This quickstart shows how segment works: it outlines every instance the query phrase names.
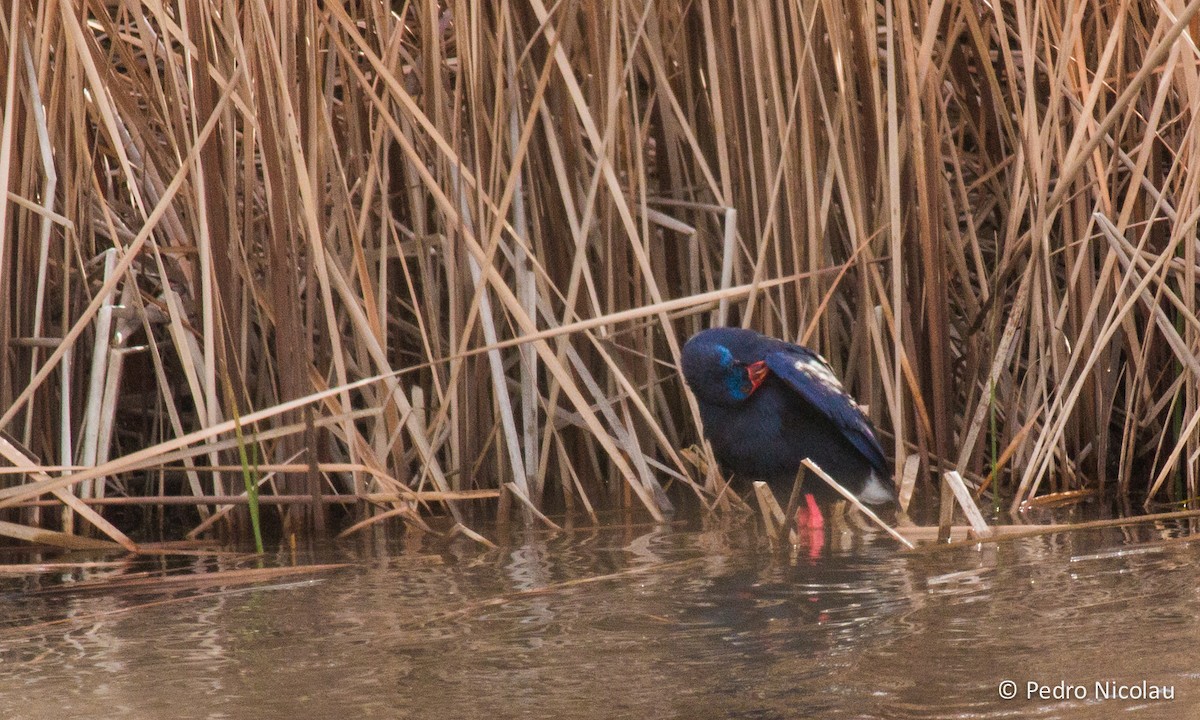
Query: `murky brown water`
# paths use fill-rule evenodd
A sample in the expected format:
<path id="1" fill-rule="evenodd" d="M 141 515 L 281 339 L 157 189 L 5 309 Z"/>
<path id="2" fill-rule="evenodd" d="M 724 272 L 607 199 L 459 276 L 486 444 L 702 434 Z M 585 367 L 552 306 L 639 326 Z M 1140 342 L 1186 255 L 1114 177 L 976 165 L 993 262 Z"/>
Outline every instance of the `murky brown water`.
<path id="1" fill-rule="evenodd" d="M 665 527 L 525 534 L 506 549 L 489 551 L 467 542 L 416 550 L 395 544 L 337 546 L 311 561 L 351 563 L 353 567 L 257 587 L 62 592 L 62 585 L 115 572 L 112 568 L 0 579 L 5 616 L 0 631 L 0 718 L 560 718 L 1027 718 L 1200 718 L 1200 591 L 1196 580 L 1200 543 L 1159 542 L 1180 532 L 1161 526 L 1034 539 L 987 548 L 903 555 L 885 538 L 863 539 L 818 559 L 791 560 L 768 552 L 744 534 Z M 1174 700 L 1104 700 L 1097 697 L 1097 681 L 1173 687 Z M 1027 698 L 1028 681 L 1083 686 L 1085 699 Z M 247 566 L 244 560 L 170 559 L 176 573 Z M 1003 701 L 997 688 L 1004 679 L 1016 682 L 1018 698 Z M 67 619 L 74 620 L 30 630 L 30 624 Z"/>

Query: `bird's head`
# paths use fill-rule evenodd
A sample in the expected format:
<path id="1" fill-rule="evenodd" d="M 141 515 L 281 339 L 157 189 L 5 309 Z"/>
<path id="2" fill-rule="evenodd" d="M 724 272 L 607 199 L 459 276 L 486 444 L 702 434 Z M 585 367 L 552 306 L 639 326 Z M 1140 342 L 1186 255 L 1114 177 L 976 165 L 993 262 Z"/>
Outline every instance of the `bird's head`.
<path id="1" fill-rule="evenodd" d="M 732 405 L 746 400 L 757 390 L 767 377 L 769 371 L 764 361 L 747 361 L 737 358 L 728 346 L 697 336 L 683 347 L 681 367 L 688 385 L 699 400 L 720 405 Z"/>

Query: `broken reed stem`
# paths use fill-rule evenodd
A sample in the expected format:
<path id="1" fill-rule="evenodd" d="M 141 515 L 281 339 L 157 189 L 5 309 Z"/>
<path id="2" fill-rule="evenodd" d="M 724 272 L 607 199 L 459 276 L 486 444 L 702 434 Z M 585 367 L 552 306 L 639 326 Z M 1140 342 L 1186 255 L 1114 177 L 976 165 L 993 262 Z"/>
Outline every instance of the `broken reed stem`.
<path id="1" fill-rule="evenodd" d="M 1116 527 L 1121 527 L 1156 522 L 1163 522 L 1200 517 L 1200 510 L 1188 510 L 1129 517 L 1090 521 L 1068 524 L 1058 524 L 1046 527 L 1031 526 L 1027 531 L 1013 526 L 1004 526 L 996 529 L 1003 532 L 996 532 L 986 537 L 977 537 L 959 541 L 921 545 L 919 552 L 931 552 L 1004 542 L 1035 537 Z"/>
<path id="2" fill-rule="evenodd" d="M 782 538 L 787 528 L 787 518 L 767 483 L 760 481 L 755 481 L 752 486 L 767 533 L 773 542 Z"/>
<path id="3" fill-rule="evenodd" d="M 949 495 L 957 502 L 963 511 L 972 529 L 978 536 L 983 537 L 990 535 L 992 531 L 984 519 L 961 475 L 956 471 L 951 470 L 944 473 L 944 479 L 950 491 Z M 949 539 L 948 533 L 945 539 Z"/>
<path id="4" fill-rule="evenodd" d="M 786 525 L 790 527 L 795 521 L 796 515 L 803 497 L 802 490 L 805 478 L 805 468 L 802 466 L 798 468 L 784 513 L 784 520 Z"/>

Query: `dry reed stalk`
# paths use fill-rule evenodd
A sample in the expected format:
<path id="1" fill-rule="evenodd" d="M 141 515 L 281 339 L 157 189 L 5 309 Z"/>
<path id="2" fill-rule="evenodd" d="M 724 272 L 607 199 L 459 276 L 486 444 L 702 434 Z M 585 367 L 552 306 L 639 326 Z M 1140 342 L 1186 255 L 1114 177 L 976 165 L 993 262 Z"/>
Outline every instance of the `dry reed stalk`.
<path id="1" fill-rule="evenodd" d="M 149 590 L 170 590 L 178 588 L 206 588 L 256 583 L 288 577 L 314 574 L 351 567 L 345 563 L 261 568 L 244 568 L 195 573 L 183 573 L 139 572 L 113 575 L 93 580 L 85 580 L 41 590 L 36 594 L 49 595 L 82 592 L 111 592 L 130 589 Z"/>
<path id="2" fill-rule="evenodd" d="M 0 509 L 52 494 L 64 507 L 4 514 L 33 528 L 99 529 L 114 541 L 132 532 L 62 496 L 156 495 L 149 473 L 182 462 L 199 522 L 212 518 L 237 458 L 230 417 L 240 416 L 286 495 L 314 498 L 288 527 L 319 526 L 328 493 L 441 498 L 425 510 L 467 523 L 457 499 L 513 484 L 528 522 L 558 506 L 595 511 L 628 502 L 661 520 L 671 507 L 661 483 L 690 474 L 678 450 L 697 439 L 699 415 L 674 370 L 682 340 L 710 322 L 745 324 L 818 347 L 889 435 L 906 501 L 929 490 L 939 457 L 1015 509 L 1039 492 L 1106 487 L 1180 501 L 1200 492 L 1200 327 L 1196 305 L 1200 79 L 1195 32 L 1200 0 L 968 3 L 961 0 L 754 4 L 728 2 L 466 4 L 416 0 L 388 9 L 374 3 L 57 3 L 35 0 L 0 21 L 4 106 L 0 119 L 0 408 L 0 426 L 30 451 L 0 446 L 0 456 L 29 474 L 0 486 Z M 686 484 L 709 507 L 720 483 Z M 306 402 L 318 415 L 309 430 L 300 422 Z M 72 511 L 93 514 L 72 528 Z"/>
<path id="3" fill-rule="evenodd" d="M 991 530 L 984 519 L 970 492 L 958 471 L 951 470 L 945 473 L 944 478 L 955 499 L 965 515 L 972 530 L 978 537 L 985 537 L 991 534 Z"/>
<path id="4" fill-rule="evenodd" d="M 768 535 L 773 541 L 778 541 L 787 526 L 787 517 L 784 512 L 774 494 L 765 482 L 757 481 L 753 483 L 753 492 Z"/>
<path id="5" fill-rule="evenodd" d="M 953 549 L 982 544 L 999 543 L 1070 532 L 1079 532 L 1091 530 L 1188 519 L 1200 516 L 1200 511 L 1190 510 L 1164 513 L 1157 513 L 1138 516 L 1081 522 L 1071 524 L 994 526 L 992 535 L 983 538 L 970 536 L 962 540 L 955 540 L 951 542 L 923 545 L 916 549 L 920 552 L 936 552 L 948 549 Z M 906 535 L 910 532 L 915 539 L 928 539 L 924 528 L 905 528 Z"/>

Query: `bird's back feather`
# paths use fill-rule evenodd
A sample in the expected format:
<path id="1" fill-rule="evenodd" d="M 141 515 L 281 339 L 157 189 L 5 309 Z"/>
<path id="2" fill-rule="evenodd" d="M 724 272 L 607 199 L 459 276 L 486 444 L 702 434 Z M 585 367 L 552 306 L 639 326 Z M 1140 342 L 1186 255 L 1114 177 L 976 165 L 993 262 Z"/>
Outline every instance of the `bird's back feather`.
<path id="1" fill-rule="evenodd" d="M 803 347 L 780 342 L 786 347 L 768 354 L 765 359 L 771 371 L 837 426 L 847 439 L 864 457 L 877 472 L 884 476 L 890 475 L 883 451 L 874 433 L 872 426 L 859 405 L 846 392 L 832 371 L 820 356 Z"/>

